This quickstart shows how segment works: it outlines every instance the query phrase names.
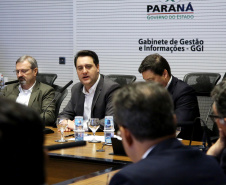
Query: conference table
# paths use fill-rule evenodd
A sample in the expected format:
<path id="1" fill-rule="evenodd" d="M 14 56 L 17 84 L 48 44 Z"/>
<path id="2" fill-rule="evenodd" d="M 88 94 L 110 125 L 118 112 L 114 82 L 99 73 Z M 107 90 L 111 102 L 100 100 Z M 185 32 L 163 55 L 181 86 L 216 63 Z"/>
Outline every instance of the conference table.
<path id="1" fill-rule="evenodd" d="M 109 174 L 112 175 L 118 170 L 131 162 L 130 158 L 126 156 L 112 155 L 113 150 L 111 145 L 103 145 L 103 143 L 92 143 L 86 142 L 86 146 L 82 146 L 48 151 L 48 156 L 46 168 L 47 179 L 47 184 L 63 185 L 68 184 L 75 184 L 77 185 L 88 184 L 88 182 L 98 182 L 96 184 L 106 184 Z M 45 134 L 45 146 L 56 145 L 54 144 L 61 144 L 54 141 L 60 138 L 60 132 L 58 132 L 56 128 L 50 128 L 55 132 L 50 134 Z M 193 141 L 191 145 L 200 145 L 203 143 Z M 74 137 L 70 136 L 65 139 L 73 139 L 67 142 L 74 142 Z M 70 135 L 74 133 L 73 131 L 71 132 L 65 132 L 64 135 Z M 189 145 L 189 141 L 183 140 L 182 141 L 185 145 Z M 103 132 L 98 132 L 95 134 L 103 136 Z M 104 151 L 102 152 L 96 152 L 103 147 Z M 85 133 L 88 134 L 93 134 L 91 133 Z"/>

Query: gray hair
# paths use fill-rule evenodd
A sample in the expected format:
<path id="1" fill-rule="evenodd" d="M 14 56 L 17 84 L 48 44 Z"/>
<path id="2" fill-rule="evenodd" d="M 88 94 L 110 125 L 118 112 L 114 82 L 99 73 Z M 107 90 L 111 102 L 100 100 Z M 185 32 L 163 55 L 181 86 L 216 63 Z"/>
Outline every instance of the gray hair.
<path id="1" fill-rule="evenodd" d="M 25 61 L 28 61 L 31 65 L 31 69 L 39 68 L 38 67 L 38 65 L 36 59 L 32 57 L 27 55 L 24 55 L 20 57 L 16 62 L 16 64 L 21 62 L 21 63 Z"/>

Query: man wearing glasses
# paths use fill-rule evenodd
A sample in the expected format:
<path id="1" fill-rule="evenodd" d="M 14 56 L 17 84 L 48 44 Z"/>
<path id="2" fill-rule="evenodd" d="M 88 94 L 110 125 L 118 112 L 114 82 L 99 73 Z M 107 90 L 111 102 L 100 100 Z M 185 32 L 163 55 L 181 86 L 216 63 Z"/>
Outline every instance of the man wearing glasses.
<path id="1" fill-rule="evenodd" d="M 54 100 L 55 93 L 53 88 L 48 85 L 36 81 L 36 77 L 38 73 L 38 67 L 37 62 L 34 58 L 30 56 L 25 55 L 21 57 L 16 61 L 16 68 L 15 72 L 19 81 L 19 83 L 15 83 L 7 86 L 3 89 L 3 96 L 4 96 L 9 99 L 16 101 L 16 102 L 24 105 L 30 107 L 40 114 L 41 118 L 45 117 L 45 125 L 52 125 L 55 119 L 55 103 L 51 104 L 50 103 L 53 98 Z M 49 104 L 50 104 L 50 105 L 46 111 L 46 109 Z"/>
<path id="2" fill-rule="evenodd" d="M 226 81 L 223 81 L 216 85 L 211 94 L 213 98 L 214 102 L 212 107 L 213 109 L 213 114 L 208 116 L 214 120 L 214 121 L 217 125 L 219 129 L 219 138 L 215 144 L 211 146 L 207 153 L 209 155 L 215 156 L 220 162 L 220 164 L 226 174 L 226 128 Z"/>

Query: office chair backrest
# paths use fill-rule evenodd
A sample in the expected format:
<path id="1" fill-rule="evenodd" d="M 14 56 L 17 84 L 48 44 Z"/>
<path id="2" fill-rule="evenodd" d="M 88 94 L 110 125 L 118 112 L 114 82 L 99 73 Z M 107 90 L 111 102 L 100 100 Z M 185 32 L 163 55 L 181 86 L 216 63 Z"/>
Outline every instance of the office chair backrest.
<path id="1" fill-rule="evenodd" d="M 104 75 L 106 76 L 115 82 L 116 82 L 122 86 L 125 85 L 132 83 L 135 81 L 136 81 L 136 76 L 132 75 L 126 75 L 114 74 L 110 74 L 108 75 Z"/>
<path id="2" fill-rule="evenodd" d="M 67 95 L 68 94 L 68 90 L 66 88 L 60 95 L 60 91 L 62 88 L 63 87 L 53 84 L 53 87 L 55 91 L 55 97 L 57 97 L 55 104 L 56 106 L 55 111 L 55 115 L 56 119 L 59 113 L 60 107 L 63 101 Z"/>
<path id="3" fill-rule="evenodd" d="M 221 76 L 219 73 L 210 73 L 202 72 L 198 72 L 196 73 L 189 73 L 185 75 L 183 80 L 189 85 L 193 87 L 197 94 L 197 96 L 210 96 L 210 93 L 219 80 Z"/>
<path id="4" fill-rule="evenodd" d="M 226 80 L 226 72 L 223 77 L 222 81 Z"/>
<path id="5" fill-rule="evenodd" d="M 209 128 L 212 130 L 213 124 L 211 120 L 209 119 L 208 118 L 209 113 L 211 113 L 213 100 L 212 99 L 210 96 L 212 90 L 219 80 L 221 76 L 219 73 L 210 73 L 202 72 L 198 72 L 196 73 L 189 73 L 185 75 L 183 80 L 189 85 L 196 91 L 199 106 L 200 114 L 200 118 L 204 120 Z"/>
<path id="6" fill-rule="evenodd" d="M 36 78 L 37 81 L 44 83 L 48 85 L 53 86 L 53 84 L 57 77 L 57 74 L 47 73 L 38 73 L 38 74 Z"/>

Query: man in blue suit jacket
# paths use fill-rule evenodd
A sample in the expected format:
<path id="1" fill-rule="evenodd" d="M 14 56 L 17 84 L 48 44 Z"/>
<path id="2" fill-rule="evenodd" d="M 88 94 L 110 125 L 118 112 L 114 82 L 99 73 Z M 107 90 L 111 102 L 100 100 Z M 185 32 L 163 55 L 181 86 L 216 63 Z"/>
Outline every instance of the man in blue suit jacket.
<path id="1" fill-rule="evenodd" d="M 195 122 L 194 127 L 193 140 L 202 140 L 202 132 L 201 125 L 199 121 L 194 122 L 195 118 L 200 116 L 197 98 L 195 92 L 192 87 L 172 75 L 171 74 L 171 70 L 169 64 L 165 58 L 158 54 L 153 54 L 146 57 L 142 62 L 139 68 L 139 72 L 142 73 L 143 79 L 147 81 L 154 81 L 159 83 L 163 85 L 170 93 L 172 97 L 174 104 L 174 110 L 177 117 L 178 122 L 182 127 L 181 133 L 177 136 L 184 139 L 190 139 L 192 134 L 193 128 L 192 126 L 186 126 Z"/>
<path id="2" fill-rule="evenodd" d="M 176 118 L 173 109 L 173 103 L 168 91 L 159 84 L 154 82 L 140 82 L 124 87 L 116 92 L 113 98 L 114 114 L 114 119 L 118 124 L 121 135 L 124 148 L 127 154 L 134 163 L 125 167 L 117 173 L 111 180 L 110 185 L 166 185 L 215 185 L 226 184 L 226 178 L 222 170 L 214 158 L 206 155 L 200 151 L 185 146 L 175 138 L 176 122 Z"/>

